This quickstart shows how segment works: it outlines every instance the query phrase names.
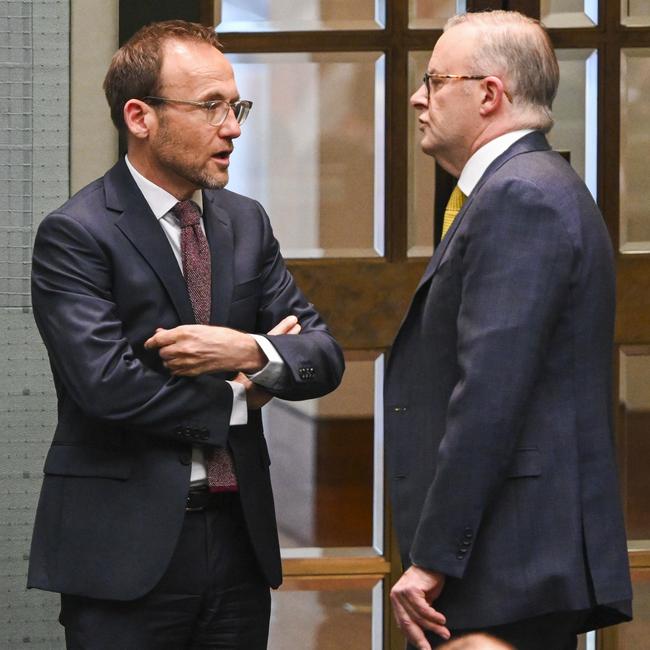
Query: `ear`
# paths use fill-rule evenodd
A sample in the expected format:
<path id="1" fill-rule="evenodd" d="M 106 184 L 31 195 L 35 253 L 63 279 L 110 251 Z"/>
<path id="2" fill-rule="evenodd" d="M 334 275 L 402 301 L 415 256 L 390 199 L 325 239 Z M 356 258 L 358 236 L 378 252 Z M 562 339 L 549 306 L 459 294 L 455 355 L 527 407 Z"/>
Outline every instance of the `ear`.
<path id="1" fill-rule="evenodd" d="M 139 139 L 145 139 L 149 136 L 151 129 L 157 125 L 157 115 L 151 106 L 140 100 L 136 99 L 130 99 L 125 104 L 123 114 L 125 123 L 130 134 Z"/>
<path id="2" fill-rule="evenodd" d="M 504 101 L 508 101 L 503 82 L 500 78 L 493 76 L 488 76 L 481 83 L 483 94 L 479 110 L 480 114 L 484 117 L 491 115 L 501 107 Z"/>

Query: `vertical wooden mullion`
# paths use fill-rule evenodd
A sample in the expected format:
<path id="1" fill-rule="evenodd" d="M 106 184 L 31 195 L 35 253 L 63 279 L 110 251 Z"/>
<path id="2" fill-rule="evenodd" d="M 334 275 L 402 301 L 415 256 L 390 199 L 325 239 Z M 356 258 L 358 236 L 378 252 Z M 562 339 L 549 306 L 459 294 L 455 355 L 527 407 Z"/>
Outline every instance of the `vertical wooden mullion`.
<path id="1" fill-rule="evenodd" d="M 514 11 L 518 11 L 532 18 L 539 19 L 541 14 L 540 5 L 541 4 L 540 0 L 503 0 L 503 9 Z"/>
<path id="2" fill-rule="evenodd" d="M 405 126 L 408 122 L 408 53 L 406 45 L 406 34 L 408 30 L 409 8 L 408 3 L 391 0 L 387 1 L 386 93 L 385 206 L 386 232 L 386 259 L 391 262 L 405 261 L 407 255 L 408 211 L 407 189 L 408 185 L 408 145 Z"/>
<path id="3" fill-rule="evenodd" d="M 620 36 L 620 2 L 607 2 L 603 8 L 602 18 L 606 35 L 605 42 L 599 53 L 603 60 L 599 68 L 600 77 L 599 84 L 599 133 L 601 141 L 599 148 L 600 157 L 599 172 L 602 176 L 599 188 L 602 194 L 599 202 L 610 234 L 615 251 L 619 251 L 620 243 L 619 176 L 620 156 L 620 85 L 621 81 L 620 66 L 621 47 Z"/>

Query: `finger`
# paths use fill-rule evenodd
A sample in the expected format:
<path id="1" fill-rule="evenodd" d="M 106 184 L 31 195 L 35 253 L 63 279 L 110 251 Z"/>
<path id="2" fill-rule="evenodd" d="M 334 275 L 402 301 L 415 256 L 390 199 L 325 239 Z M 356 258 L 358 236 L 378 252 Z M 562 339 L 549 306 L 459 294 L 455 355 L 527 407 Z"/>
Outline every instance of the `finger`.
<path id="1" fill-rule="evenodd" d="M 448 629 L 445 625 L 446 621 L 445 617 L 440 612 L 429 606 L 425 609 L 406 598 L 400 599 L 400 601 L 410 619 L 414 621 L 420 628 L 429 630 L 446 639 L 450 638 L 450 633 Z"/>
<path id="2" fill-rule="evenodd" d="M 161 359 L 165 361 L 170 361 L 175 359 L 180 361 L 184 358 L 177 346 L 174 344 L 170 344 L 158 348 L 158 353 Z"/>
<path id="3" fill-rule="evenodd" d="M 162 328 L 158 328 L 153 336 L 146 340 L 144 344 L 145 349 L 152 349 L 159 348 L 165 345 L 168 345 L 174 342 L 174 338 L 170 330 L 166 330 Z"/>
<path id="4" fill-rule="evenodd" d="M 422 630 L 410 617 L 400 602 L 396 595 L 391 594 L 391 600 L 393 607 L 394 616 L 398 626 L 409 642 L 419 650 L 430 650 L 430 646 Z"/>
<path id="5" fill-rule="evenodd" d="M 291 329 L 296 325 L 298 321 L 297 317 L 293 315 L 289 315 L 283 319 L 271 329 L 268 333 L 270 335 L 276 335 L 288 333 L 290 329 Z"/>
<path id="6" fill-rule="evenodd" d="M 290 335 L 295 335 L 299 334 L 301 330 L 301 326 L 300 324 L 297 324 L 286 333 Z"/>
<path id="7" fill-rule="evenodd" d="M 434 609 L 424 598 L 419 591 L 411 589 L 402 589 L 400 590 L 393 590 L 395 594 L 391 594 L 394 598 L 393 602 L 397 601 L 403 609 L 407 617 L 421 628 L 429 630 L 445 639 L 451 638 L 449 630 L 445 627 L 446 619 L 442 613 Z"/>
<path id="8" fill-rule="evenodd" d="M 412 615 L 415 618 L 419 621 L 434 625 L 440 625 L 444 626 L 446 623 L 446 619 L 444 615 L 427 602 L 423 596 L 407 592 L 403 596 L 403 604 Z"/>

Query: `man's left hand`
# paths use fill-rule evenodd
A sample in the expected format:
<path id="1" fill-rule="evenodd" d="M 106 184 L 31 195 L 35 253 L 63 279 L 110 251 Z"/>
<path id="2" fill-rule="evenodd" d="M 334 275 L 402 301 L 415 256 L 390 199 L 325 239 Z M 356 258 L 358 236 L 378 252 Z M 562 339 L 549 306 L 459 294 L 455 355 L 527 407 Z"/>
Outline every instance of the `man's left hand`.
<path id="1" fill-rule="evenodd" d="M 206 373 L 225 371 L 242 371 L 250 374 L 256 372 L 266 365 L 268 360 L 253 337 L 249 334 L 225 327 L 204 325 L 183 325 L 167 330 L 160 328 L 144 344 L 146 349 L 158 349 L 165 366 L 173 375 L 188 376 L 195 376 Z"/>
<path id="2" fill-rule="evenodd" d="M 400 578 L 392 588 L 390 596 L 395 618 L 399 627 L 410 643 L 420 650 L 431 650 L 431 646 L 425 637 L 424 630 L 429 630 L 446 640 L 450 638 L 450 633 L 446 625 L 445 616 L 430 605 L 440 594 L 445 584 L 445 577 L 442 573 L 428 571 L 416 566 L 411 566 Z"/>

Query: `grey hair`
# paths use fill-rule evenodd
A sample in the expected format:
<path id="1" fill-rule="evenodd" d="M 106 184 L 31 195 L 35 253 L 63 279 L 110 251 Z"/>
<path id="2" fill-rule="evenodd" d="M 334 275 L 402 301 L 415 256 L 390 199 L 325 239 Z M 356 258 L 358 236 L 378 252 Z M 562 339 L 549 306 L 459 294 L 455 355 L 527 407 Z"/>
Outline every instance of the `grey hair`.
<path id="1" fill-rule="evenodd" d="M 540 22 L 515 11 L 491 11 L 461 14 L 453 17 L 447 21 L 444 31 L 463 24 L 474 26 L 478 29 L 478 46 L 473 55 L 473 74 L 504 76 L 507 80 L 507 88 L 521 117 L 520 128 L 533 128 L 548 132 L 553 126 L 552 106 L 559 83 L 559 68 L 556 56 L 548 34 Z"/>

